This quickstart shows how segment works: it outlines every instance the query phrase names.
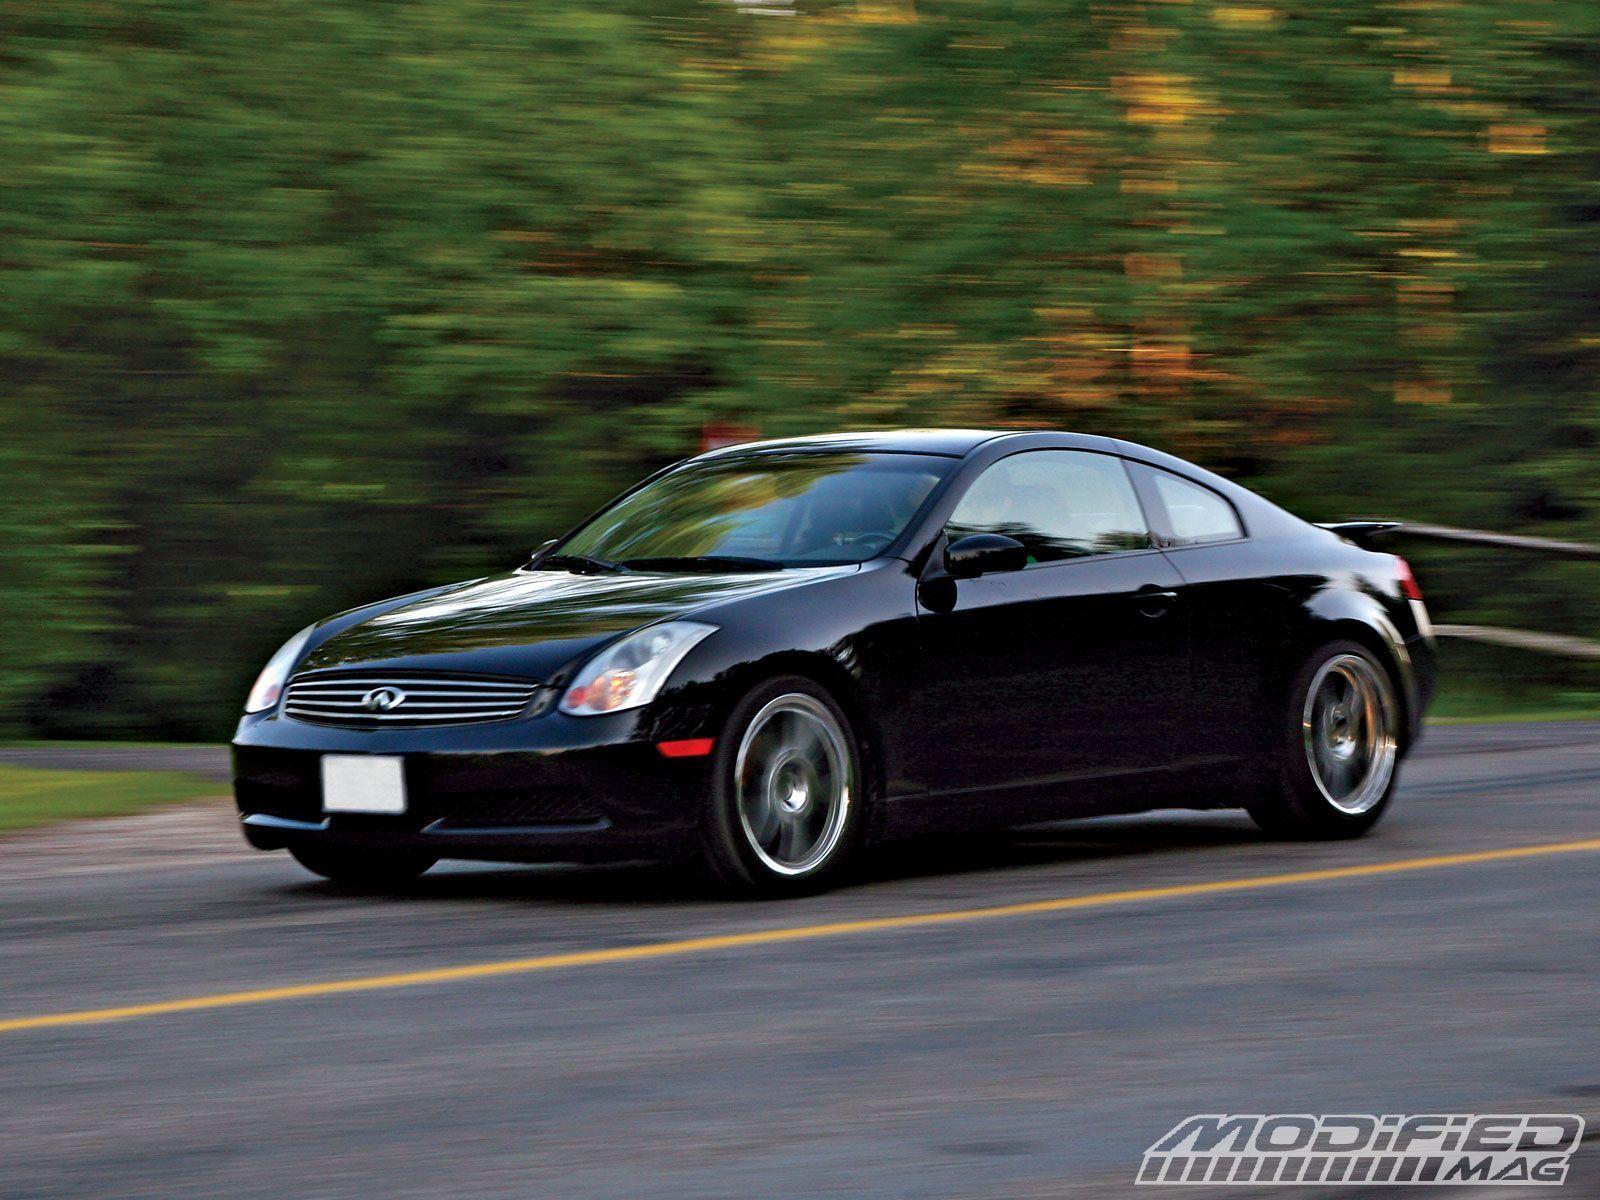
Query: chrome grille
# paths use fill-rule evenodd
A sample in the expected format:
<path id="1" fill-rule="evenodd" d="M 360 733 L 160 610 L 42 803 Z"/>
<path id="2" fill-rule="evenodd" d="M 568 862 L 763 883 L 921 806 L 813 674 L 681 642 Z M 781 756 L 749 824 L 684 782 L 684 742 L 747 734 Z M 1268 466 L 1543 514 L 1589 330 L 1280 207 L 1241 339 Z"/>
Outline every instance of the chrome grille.
<path id="1" fill-rule="evenodd" d="M 290 681 L 284 701 L 284 712 L 295 719 L 318 723 L 370 728 L 478 723 L 509 719 L 524 713 L 540 690 L 538 682 L 451 673 L 328 672 L 297 675 Z"/>

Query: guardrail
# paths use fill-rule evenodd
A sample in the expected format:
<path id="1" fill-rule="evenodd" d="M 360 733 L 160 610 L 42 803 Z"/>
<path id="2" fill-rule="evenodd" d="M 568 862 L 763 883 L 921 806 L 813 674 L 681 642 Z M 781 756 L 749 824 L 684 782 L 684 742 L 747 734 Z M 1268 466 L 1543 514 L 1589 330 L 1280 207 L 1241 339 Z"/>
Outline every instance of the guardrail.
<path id="1" fill-rule="evenodd" d="M 1474 625 L 1433 624 L 1435 636 L 1473 641 L 1560 656 L 1600 661 L 1600 643 L 1580 638 L 1502 627 Z"/>
<path id="2" fill-rule="evenodd" d="M 1600 546 L 1583 543 L 1526 536 L 1495 533 L 1438 525 L 1403 522 L 1390 531 L 1392 535 L 1518 550 L 1600 561 Z"/>
<path id="3" fill-rule="evenodd" d="M 1466 545 L 1474 545 L 1595 561 L 1600 561 L 1600 545 L 1528 536 L 1506 534 L 1421 523 L 1402 522 L 1385 535 Z M 1459 624 L 1435 624 L 1434 631 L 1437 636 L 1473 641 L 1565 657 L 1600 661 L 1600 642 L 1571 636 L 1493 626 Z"/>

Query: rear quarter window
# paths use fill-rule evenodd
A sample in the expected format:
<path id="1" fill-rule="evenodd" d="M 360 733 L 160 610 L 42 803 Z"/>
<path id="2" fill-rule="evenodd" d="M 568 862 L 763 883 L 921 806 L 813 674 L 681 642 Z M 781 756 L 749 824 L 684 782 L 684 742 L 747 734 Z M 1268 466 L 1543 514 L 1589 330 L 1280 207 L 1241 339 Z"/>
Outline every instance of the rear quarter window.
<path id="1" fill-rule="evenodd" d="M 1208 488 L 1160 470 L 1153 470 L 1151 474 L 1156 492 L 1166 511 L 1172 537 L 1178 545 L 1192 545 L 1241 539 L 1245 536 L 1243 526 L 1231 503 Z"/>

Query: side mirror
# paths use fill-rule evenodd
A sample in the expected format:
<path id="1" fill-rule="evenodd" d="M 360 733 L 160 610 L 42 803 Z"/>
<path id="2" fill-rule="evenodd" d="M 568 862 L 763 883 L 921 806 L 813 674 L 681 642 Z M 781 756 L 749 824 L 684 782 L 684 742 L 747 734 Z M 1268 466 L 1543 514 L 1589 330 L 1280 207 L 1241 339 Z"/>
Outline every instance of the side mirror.
<path id="1" fill-rule="evenodd" d="M 551 538 L 542 543 L 533 550 L 526 561 L 527 563 L 531 563 L 537 559 L 554 545 L 557 539 Z"/>
<path id="2" fill-rule="evenodd" d="M 973 534 L 961 538 L 947 545 L 944 556 L 945 569 L 952 578 L 972 578 L 986 574 L 1020 570 L 1028 564 L 1028 550 L 1022 543 L 1010 537 L 997 534 Z"/>

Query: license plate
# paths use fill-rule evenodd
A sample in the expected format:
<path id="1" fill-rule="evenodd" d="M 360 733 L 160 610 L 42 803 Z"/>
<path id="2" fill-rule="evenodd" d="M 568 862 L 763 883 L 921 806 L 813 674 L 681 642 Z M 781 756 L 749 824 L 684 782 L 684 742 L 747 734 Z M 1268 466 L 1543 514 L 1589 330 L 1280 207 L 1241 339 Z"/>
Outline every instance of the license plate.
<path id="1" fill-rule="evenodd" d="M 405 814 L 407 806 L 402 757 L 367 755 L 323 755 L 321 762 L 323 811 L 328 813 Z"/>

